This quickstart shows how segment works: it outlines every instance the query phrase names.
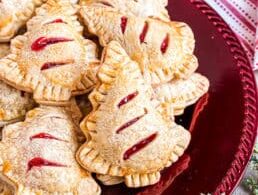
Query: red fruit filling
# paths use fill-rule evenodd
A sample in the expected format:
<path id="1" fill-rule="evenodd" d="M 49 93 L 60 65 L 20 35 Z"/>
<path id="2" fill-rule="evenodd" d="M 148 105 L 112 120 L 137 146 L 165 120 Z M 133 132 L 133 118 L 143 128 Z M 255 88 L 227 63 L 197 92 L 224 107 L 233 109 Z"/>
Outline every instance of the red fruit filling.
<path id="1" fill-rule="evenodd" d="M 140 42 L 143 43 L 145 40 L 145 38 L 147 34 L 149 26 L 147 22 L 145 22 L 145 24 L 139 38 L 140 38 Z"/>
<path id="2" fill-rule="evenodd" d="M 53 167 L 66 167 L 68 166 L 58 163 L 49 161 L 45 159 L 38 157 L 36 157 L 32 159 L 28 162 L 27 166 L 28 165 L 27 171 L 29 171 L 34 167 L 50 166 Z"/>
<path id="3" fill-rule="evenodd" d="M 42 50 L 47 46 L 52 44 L 56 44 L 62 42 L 69 42 L 74 40 L 72 39 L 61 37 L 55 37 L 49 38 L 45 37 L 41 37 L 37 39 L 32 43 L 31 48 L 34 51 L 38 51 Z"/>
<path id="4" fill-rule="evenodd" d="M 139 142 L 130 148 L 124 153 L 123 158 L 124 160 L 128 160 L 130 157 L 138 152 L 142 149 L 144 148 L 153 141 L 154 141 L 158 134 L 156 133 L 153 134 Z"/>
<path id="5" fill-rule="evenodd" d="M 124 130 L 125 129 L 133 125 L 134 124 L 144 116 L 144 115 L 137 117 L 126 123 L 119 128 L 116 132 L 118 134 Z"/>
<path id="6" fill-rule="evenodd" d="M 164 54 L 167 50 L 169 43 L 169 34 L 167 34 L 163 41 L 161 45 L 161 49 L 160 47 L 162 53 Z"/>
<path id="7" fill-rule="evenodd" d="M 126 104 L 132 100 L 136 97 L 137 97 L 139 93 L 138 92 L 137 90 L 136 92 L 135 92 L 131 94 L 130 94 L 121 100 L 118 105 L 119 108 Z"/>
<path id="8" fill-rule="evenodd" d="M 44 133 L 41 133 L 34 135 L 30 137 L 31 142 L 33 139 L 49 139 L 61 141 L 65 141 L 63 140 L 51 135 L 52 134 Z"/>
<path id="9" fill-rule="evenodd" d="M 122 33 L 124 34 L 126 30 L 128 19 L 127 17 L 122 17 L 121 20 L 121 25 L 120 23 Z"/>

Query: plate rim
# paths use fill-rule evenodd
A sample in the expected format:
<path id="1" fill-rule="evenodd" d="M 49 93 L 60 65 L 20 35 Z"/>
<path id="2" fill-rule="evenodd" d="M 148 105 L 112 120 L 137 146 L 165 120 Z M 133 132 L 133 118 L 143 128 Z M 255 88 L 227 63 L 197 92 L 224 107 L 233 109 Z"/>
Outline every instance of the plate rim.
<path id="1" fill-rule="evenodd" d="M 239 145 L 234 158 L 226 174 L 221 181 L 214 192 L 215 195 L 219 195 L 223 193 L 230 194 L 232 193 L 240 182 L 251 158 L 253 151 L 257 134 L 258 116 L 258 101 L 257 88 L 253 71 L 249 60 L 241 44 L 236 35 L 233 31 L 220 15 L 209 5 L 203 0 L 189 0 L 195 7 L 201 11 L 216 28 L 222 35 L 233 56 L 237 66 L 238 67 L 242 85 L 244 100 L 244 116 L 242 132 Z"/>

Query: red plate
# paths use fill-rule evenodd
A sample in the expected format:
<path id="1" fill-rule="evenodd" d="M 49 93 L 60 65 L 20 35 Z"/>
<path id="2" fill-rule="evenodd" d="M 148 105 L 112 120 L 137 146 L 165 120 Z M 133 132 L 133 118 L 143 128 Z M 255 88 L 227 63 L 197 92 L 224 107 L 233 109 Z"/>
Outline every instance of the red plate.
<path id="1" fill-rule="evenodd" d="M 250 158 L 255 141 L 257 125 L 257 98 L 256 87 L 253 74 L 251 68 L 244 51 L 233 33 L 221 18 L 202 0 L 169 0 L 169 12 L 173 20 L 183 21 L 187 23 L 192 27 L 196 37 L 196 54 L 199 58 L 200 66 L 199 71 L 208 77 L 211 83 L 209 93 L 203 97 L 195 107 L 187 109 L 185 115 L 177 119 L 178 122 L 193 131 L 191 144 L 186 154 L 178 162 L 168 169 L 163 172 L 161 181 L 157 184 L 143 189 L 132 190 L 127 188 L 123 185 L 108 187 L 103 187 L 104 194 L 113 195 L 125 195 L 129 194 L 150 195 L 156 195 L 160 194 L 169 195 L 198 195 L 201 193 L 210 193 L 219 195 L 224 192 L 229 195 L 237 185 Z"/>

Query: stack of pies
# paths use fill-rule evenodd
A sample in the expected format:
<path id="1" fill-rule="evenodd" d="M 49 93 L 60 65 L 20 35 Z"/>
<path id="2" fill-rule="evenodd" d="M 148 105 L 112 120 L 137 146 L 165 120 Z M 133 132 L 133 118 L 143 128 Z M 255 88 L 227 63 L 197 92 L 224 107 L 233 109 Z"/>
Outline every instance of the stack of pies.
<path id="1" fill-rule="evenodd" d="M 102 193 L 92 174 L 105 185 L 113 185 L 124 182 L 127 187 L 136 188 L 156 184 L 160 179 L 160 172 L 178 160 L 188 146 L 191 138 L 190 133 L 180 125 L 176 124 L 174 117 L 183 114 L 185 108 L 195 103 L 208 91 L 209 83 L 208 79 L 196 72 L 198 61 L 194 53 L 195 42 L 193 32 L 187 24 L 170 20 L 166 7 L 168 0 L 82 0 L 81 2 L 66 0 L 1 0 L 0 5 L 0 123 L 2 130 L 2 140 L 0 144 L 0 179 L 1 193 L 22 195 L 55 194 L 93 195 Z"/>

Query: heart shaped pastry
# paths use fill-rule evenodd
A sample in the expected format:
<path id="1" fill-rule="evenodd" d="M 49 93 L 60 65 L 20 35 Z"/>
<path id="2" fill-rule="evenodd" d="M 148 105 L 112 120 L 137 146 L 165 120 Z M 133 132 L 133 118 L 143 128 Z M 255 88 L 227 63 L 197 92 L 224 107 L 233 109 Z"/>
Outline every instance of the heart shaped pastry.
<path id="1" fill-rule="evenodd" d="M 177 125 L 159 112 L 159 104 L 153 100 L 153 92 L 150 83 L 146 82 L 137 63 L 131 60 L 119 43 L 115 42 L 111 42 L 104 50 L 102 60 L 102 64 L 98 73 L 99 83 L 90 95 L 90 100 L 93 106 L 93 110 L 90 115 L 83 120 L 81 127 L 89 140 L 78 150 L 77 159 L 80 164 L 89 171 L 108 176 L 117 176 L 122 178 L 128 187 L 140 187 L 150 185 L 159 181 L 160 177 L 160 171 L 174 162 L 181 156 L 188 145 L 190 140 L 190 133 L 182 127 Z"/>
<path id="2" fill-rule="evenodd" d="M 79 145 L 76 135 L 76 128 L 70 116 L 65 109 L 56 107 L 46 107 L 42 106 L 27 113 L 26 121 L 7 126 L 3 130 L 3 139 L 0 143 L 1 154 L 0 155 L 0 169 L 1 179 L 10 186 L 14 194 L 21 195 L 27 194 L 32 195 L 41 194 L 48 195 L 53 194 L 68 195 L 95 195 L 100 194 L 100 188 L 88 172 L 82 169 L 77 163 L 75 159 L 75 153 Z"/>
<path id="3" fill-rule="evenodd" d="M 31 18 L 35 11 L 36 7 L 40 6 L 45 0 L 1 0 L 0 3 L 0 42 L 7 42 L 16 34 L 20 27 L 22 27 L 27 21 L 27 20 Z"/>
<path id="4" fill-rule="evenodd" d="M 117 0 L 81 0 L 80 3 L 82 5 L 98 4 L 104 6 L 112 7 L 117 9 L 118 11 L 122 13 L 126 13 L 133 16 L 147 17 L 158 18 L 165 21 L 170 21 L 169 18 L 168 12 L 165 7 L 168 5 L 168 0 L 140 0 L 136 1 L 132 0 L 123 0 L 125 1 Z"/>
<path id="5" fill-rule="evenodd" d="M 82 28 L 77 20 L 76 14 L 77 10 L 69 1 L 50 0 L 36 11 L 36 16 L 31 19 L 28 23 L 28 31 L 25 35 L 19 36 L 12 40 L 11 47 L 11 54 L 0 60 L 0 77 L 6 82 L 18 89 L 26 91 L 34 94 L 34 98 L 38 103 L 50 105 L 62 105 L 67 104 L 72 95 L 83 94 L 91 89 L 92 83 L 86 82 L 82 83 L 82 79 L 86 73 L 88 68 L 98 63 L 95 44 L 91 41 L 87 40 L 82 37 Z"/>
<path id="6" fill-rule="evenodd" d="M 83 6 L 80 12 L 85 23 L 91 33 L 98 36 L 102 46 L 106 46 L 110 41 L 114 40 L 119 42 L 133 60 L 134 60 L 139 64 L 147 79 L 151 80 L 151 83 L 155 85 L 167 82 L 175 78 L 187 78 L 195 71 L 198 66 L 198 62 L 196 58 L 193 54 L 195 40 L 192 31 L 188 25 L 178 22 L 167 22 L 156 19 L 129 15 L 120 12 L 116 9 L 108 6 L 105 7 L 98 4 L 94 4 L 87 6 Z"/>
<path id="7" fill-rule="evenodd" d="M 209 82 L 207 78 L 197 73 L 192 74 L 189 79 L 185 80 L 173 80 L 167 83 L 154 87 L 155 97 L 155 98 L 161 102 L 168 104 L 166 105 L 171 105 L 174 109 L 174 113 L 175 115 L 179 115 L 183 114 L 185 108 L 191 105 L 196 103 L 200 97 L 202 97 L 208 90 L 209 86 Z"/>

